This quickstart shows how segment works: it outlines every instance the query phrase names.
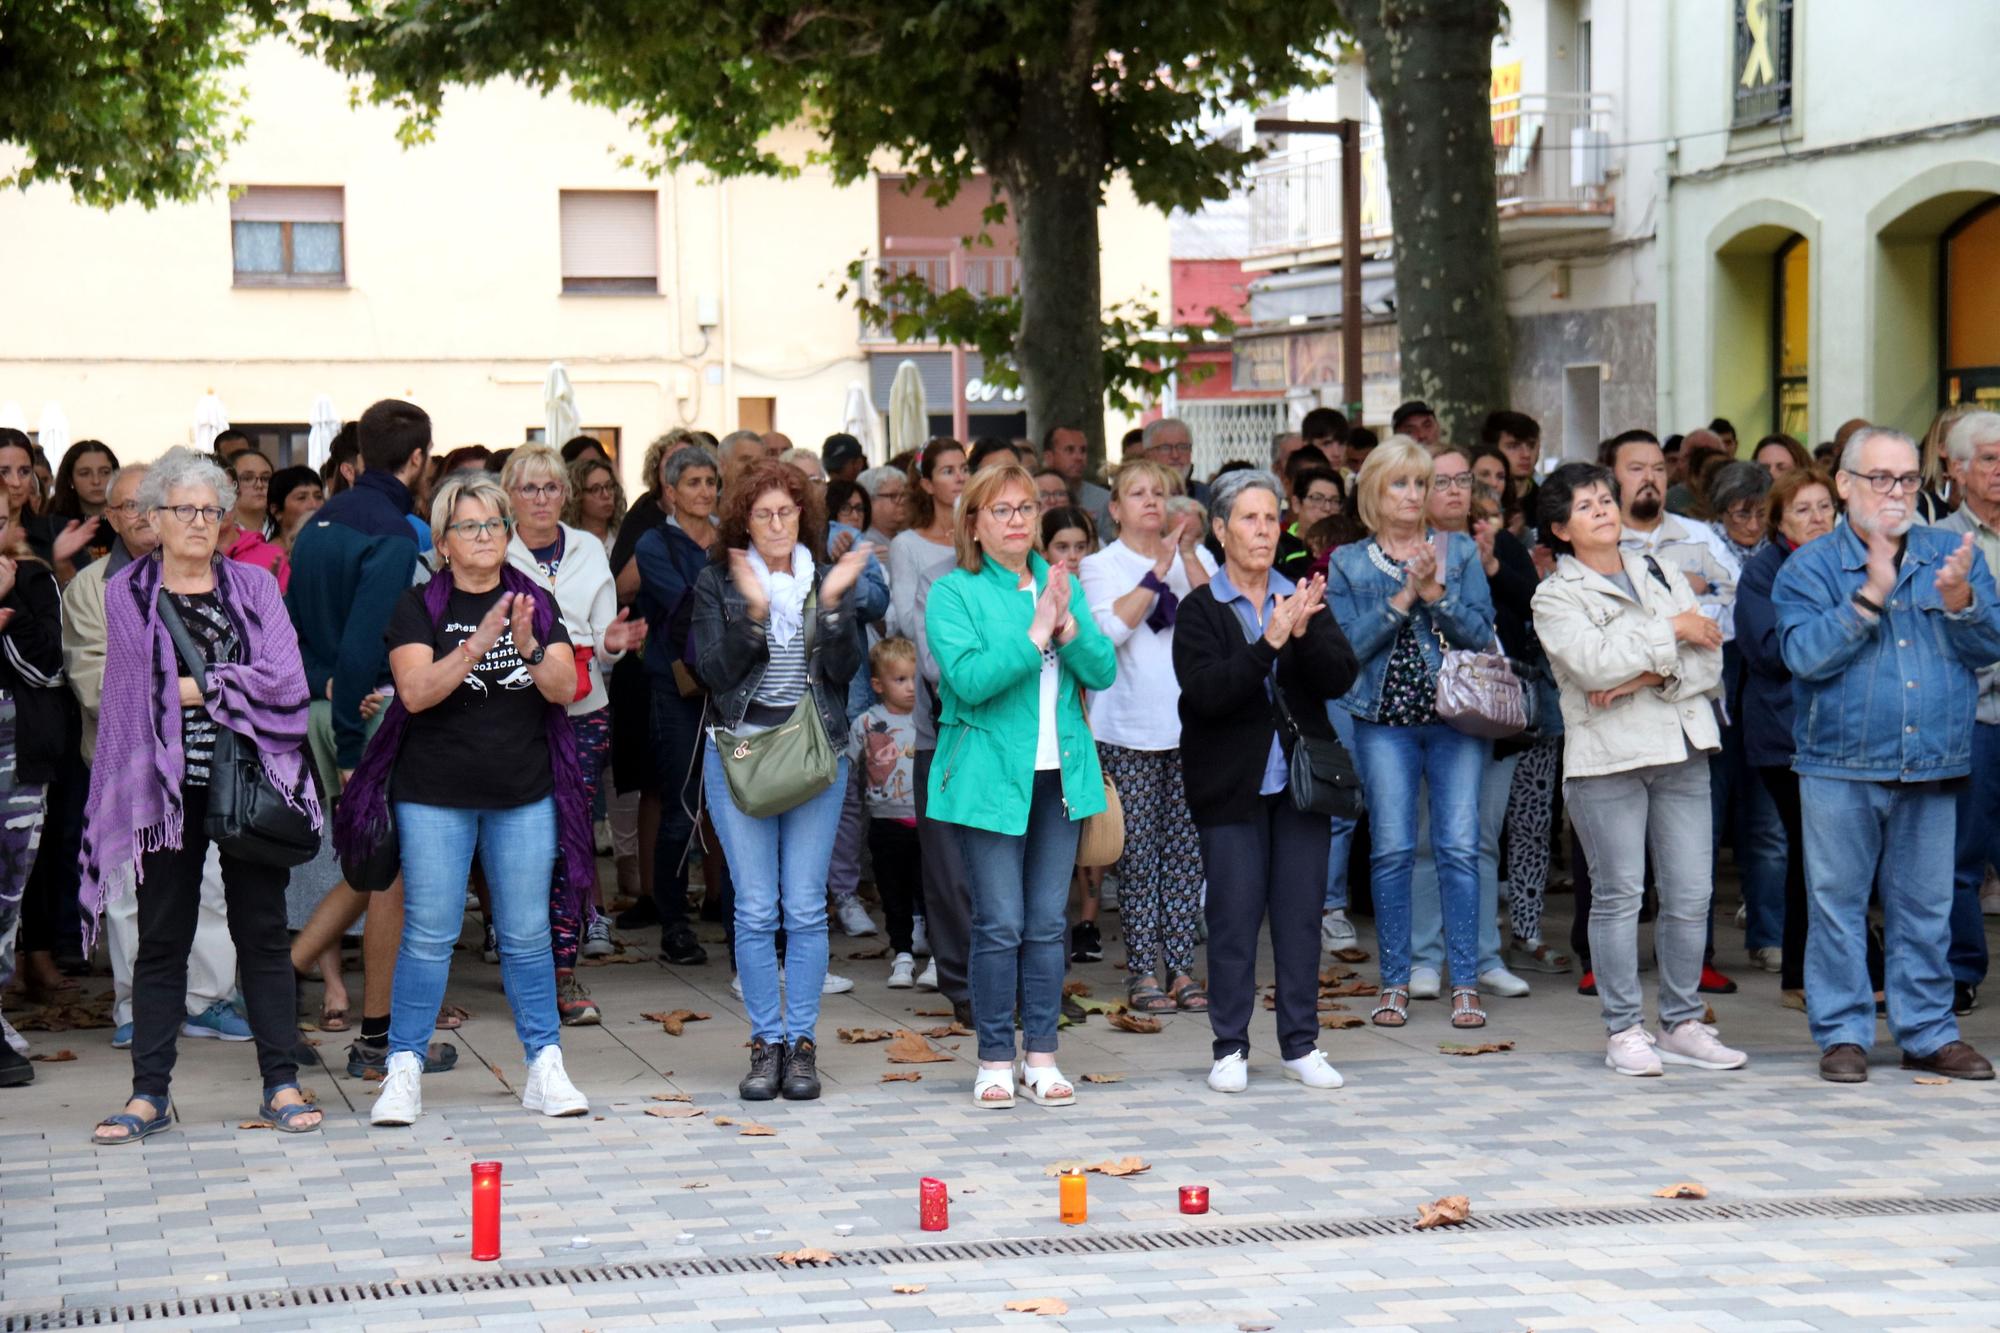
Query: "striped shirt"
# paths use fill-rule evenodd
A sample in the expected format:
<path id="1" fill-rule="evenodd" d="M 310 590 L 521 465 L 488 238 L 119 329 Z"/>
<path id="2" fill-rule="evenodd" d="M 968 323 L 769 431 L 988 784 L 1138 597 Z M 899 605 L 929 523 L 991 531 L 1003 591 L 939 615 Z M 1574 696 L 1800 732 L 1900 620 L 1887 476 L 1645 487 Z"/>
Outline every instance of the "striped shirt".
<path id="1" fill-rule="evenodd" d="M 806 629 L 803 625 L 786 646 L 780 646 L 772 640 L 767 626 L 768 661 L 765 672 L 752 701 L 759 706 L 789 709 L 795 706 L 806 690 L 808 683 L 806 648 Z"/>
<path id="2" fill-rule="evenodd" d="M 238 647 L 238 635 L 216 593 L 184 594 L 169 591 L 169 597 L 208 666 L 235 661 Z M 183 746 L 186 783 L 191 786 L 207 787 L 218 727 L 204 705 L 183 706 Z"/>

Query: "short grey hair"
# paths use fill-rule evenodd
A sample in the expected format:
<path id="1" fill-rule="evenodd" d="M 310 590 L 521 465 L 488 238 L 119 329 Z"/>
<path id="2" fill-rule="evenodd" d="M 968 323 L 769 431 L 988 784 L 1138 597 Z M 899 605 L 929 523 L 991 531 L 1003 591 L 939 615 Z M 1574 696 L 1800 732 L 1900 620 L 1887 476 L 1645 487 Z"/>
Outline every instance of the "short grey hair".
<path id="1" fill-rule="evenodd" d="M 160 509 L 168 503 L 168 495 L 174 490 L 186 487 L 201 487 L 211 490 L 221 508 L 233 512 L 237 501 L 237 491 L 227 472 L 209 453 L 197 451 L 185 446 L 176 446 L 150 465 L 135 497 L 142 513 Z"/>
<path id="2" fill-rule="evenodd" d="M 1979 444 L 2000 441 L 2000 413 L 1981 410 L 1965 414 L 1952 424 L 1945 438 L 1945 452 L 1953 462 L 1962 463 L 1970 462 Z"/>
<path id="3" fill-rule="evenodd" d="M 1153 447 L 1159 434 L 1170 428 L 1177 428 L 1186 434 L 1191 444 L 1193 432 L 1184 420 L 1174 417 L 1163 417 L 1145 425 L 1142 431 L 1141 448 L 1148 449 Z"/>
<path id="4" fill-rule="evenodd" d="M 1761 465 L 1747 461 L 1737 461 L 1726 464 L 1718 470 L 1709 487 L 1710 508 L 1719 516 L 1735 506 L 1746 501 L 1761 502 L 1769 493 L 1771 486 L 1770 476 Z"/>
<path id="5" fill-rule="evenodd" d="M 1839 458 L 1839 468 L 1850 473 L 1858 472 L 1862 453 L 1869 442 L 1878 439 L 1888 439 L 1899 443 L 1911 451 L 1913 457 L 1922 458 L 1914 439 L 1908 435 L 1888 427 L 1869 425 L 1856 430 L 1849 438 Z"/>
<path id="6" fill-rule="evenodd" d="M 738 446 L 746 443 L 755 445 L 760 452 L 764 449 L 764 436 L 758 432 L 749 430 L 739 430 L 728 433 L 719 441 L 719 453 L 722 458 L 729 458 Z"/>
<path id="7" fill-rule="evenodd" d="M 151 464 L 147 462 L 135 462 L 119 467 L 113 471 L 106 488 L 106 497 L 114 492 L 121 482 L 128 479 L 141 482 L 151 469 Z"/>
<path id="8" fill-rule="evenodd" d="M 1288 440 L 1297 439 L 1303 443 L 1303 433 L 1295 429 L 1273 433 L 1270 455 L 1272 463 L 1276 465 L 1283 451 L 1284 445 Z"/>
<path id="9" fill-rule="evenodd" d="M 482 470 L 462 469 L 448 475 L 440 484 L 432 504 L 430 526 L 434 547 L 442 549 L 455 510 L 461 501 L 468 500 L 483 503 L 492 508 L 507 523 L 507 534 L 512 535 L 513 519 L 509 494 L 494 474 Z"/>
<path id="10" fill-rule="evenodd" d="M 1244 493 L 1253 489 L 1262 489 L 1272 496 L 1281 513 L 1285 504 L 1281 484 L 1271 471 L 1252 468 L 1242 468 L 1220 475 L 1210 485 L 1210 515 L 1213 520 L 1227 524 L 1232 514 L 1234 506 Z"/>
<path id="11" fill-rule="evenodd" d="M 877 497 L 883 484 L 891 480 L 903 482 L 907 490 L 908 477 L 906 473 L 900 469 L 884 465 L 866 469 L 857 477 L 857 482 L 873 499 Z"/>
<path id="12" fill-rule="evenodd" d="M 716 473 L 719 481 L 720 468 L 715 456 L 704 446 L 697 444 L 689 444 L 678 449 L 668 457 L 660 469 L 662 482 L 669 489 L 676 487 L 684 475 L 690 471 L 706 469 Z"/>
<path id="13" fill-rule="evenodd" d="M 783 452 L 779 457 L 779 461 L 800 471 L 810 480 L 817 480 L 823 482 L 827 480 L 826 469 L 818 453 L 802 447 L 794 447 Z"/>

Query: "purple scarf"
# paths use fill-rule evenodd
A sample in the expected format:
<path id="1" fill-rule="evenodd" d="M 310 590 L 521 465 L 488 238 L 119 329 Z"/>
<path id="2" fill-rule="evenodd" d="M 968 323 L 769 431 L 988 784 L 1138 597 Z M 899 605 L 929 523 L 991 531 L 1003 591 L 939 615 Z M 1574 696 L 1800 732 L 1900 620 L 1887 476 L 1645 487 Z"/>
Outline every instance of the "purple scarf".
<path id="1" fill-rule="evenodd" d="M 552 702 L 546 704 L 546 729 L 558 823 L 558 855 L 554 866 L 560 890 L 552 905 L 553 915 L 580 919 L 584 903 L 594 892 L 596 880 L 595 848 L 588 802 L 566 705 Z M 335 807 L 333 839 L 342 858 L 361 859 L 373 852 L 392 828 L 389 795 L 391 777 L 409 721 L 409 713 L 399 697 L 390 701 L 381 723 Z M 533 598 L 533 627 L 538 641 L 546 642 L 557 611 L 552 597 L 511 564 L 501 567 L 502 588 L 508 593 Z M 435 626 L 442 621 L 455 583 L 448 569 L 429 581 L 423 593 L 426 610 Z"/>
<path id="2" fill-rule="evenodd" d="M 143 854 L 183 846 L 183 788 L 182 714 L 178 682 L 183 672 L 173 641 L 157 610 L 161 578 L 161 558 L 156 554 L 128 564 L 107 579 L 105 593 L 106 660 L 81 859 L 81 899 L 86 910 L 85 952 L 92 947 L 103 907 L 135 888 L 143 877 Z M 307 690 L 296 635 L 273 576 L 260 568 L 219 558 L 214 561 L 215 589 L 241 640 L 239 661 L 210 667 L 203 705 L 216 723 L 255 741 L 271 782 L 318 825 L 321 812 L 303 758 L 308 712 Z"/>

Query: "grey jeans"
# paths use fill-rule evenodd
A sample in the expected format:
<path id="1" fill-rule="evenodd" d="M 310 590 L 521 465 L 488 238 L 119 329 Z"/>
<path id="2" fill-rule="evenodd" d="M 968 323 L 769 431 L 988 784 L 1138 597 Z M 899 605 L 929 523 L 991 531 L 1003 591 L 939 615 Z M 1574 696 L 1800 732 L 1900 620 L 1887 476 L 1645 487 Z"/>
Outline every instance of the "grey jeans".
<path id="1" fill-rule="evenodd" d="M 1588 941 L 1606 1031 L 1616 1033 L 1643 1021 L 1643 997 L 1638 970 L 1638 919 L 1650 850 L 1660 902 L 1653 935 L 1659 967 L 1658 1012 L 1662 1028 L 1702 1017 L 1706 1009 L 1698 993 L 1713 885 L 1710 856 L 1712 822 L 1707 755 L 1697 753 L 1686 760 L 1609 775 L 1565 779 L 1564 794 L 1570 817 L 1586 856 L 1593 889 Z"/>

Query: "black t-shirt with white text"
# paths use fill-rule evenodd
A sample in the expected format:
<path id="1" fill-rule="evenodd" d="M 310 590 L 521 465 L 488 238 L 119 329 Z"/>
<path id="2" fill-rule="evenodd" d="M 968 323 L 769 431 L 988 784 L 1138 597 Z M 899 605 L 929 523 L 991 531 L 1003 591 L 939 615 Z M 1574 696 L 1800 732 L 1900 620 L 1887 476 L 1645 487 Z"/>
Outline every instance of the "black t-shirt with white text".
<path id="1" fill-rule="evenodd" d="M 514 644 L 510 626 L 447 699 L 410 716 L 391 782 L 391 799 L 452 808 L 505 809 L 533 803 L 551 795 L 553 784 L 546 736 L 547 700 L 541 695 Z M 452 592 L 441 624 L 434 627 L 420 586 L 406 591 L 391 616 L 385 639 L 390 650 L 419 642 L 430 646 L 438 659 L 456 652 L 503 594 L 503 586 L 481 593 Z M 553 619 L 546 644 L 569 643 L 559 615 Z"/>

